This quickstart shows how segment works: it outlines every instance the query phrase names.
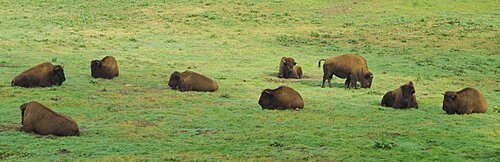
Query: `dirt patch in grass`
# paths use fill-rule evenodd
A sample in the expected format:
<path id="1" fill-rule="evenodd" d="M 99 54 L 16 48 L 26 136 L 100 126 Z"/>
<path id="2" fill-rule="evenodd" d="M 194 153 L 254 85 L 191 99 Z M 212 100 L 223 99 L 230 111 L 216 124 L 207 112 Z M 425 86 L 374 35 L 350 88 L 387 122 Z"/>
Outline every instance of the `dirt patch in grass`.
<path id="1" fill-rule="evenodd" d="M 332 16 L 340 14 L 348 13 L 352 8 L 351 7 L 343 6 L 333 6 L 328 8 L 323 11 L 323 14 L 328 16 Z"/>
<path id="2" fill-rule="evenodd" d="M 20 125 L 18 124 L 2 124 L 4 125 L 0 125 L 0 132 L 13 131 L 19 131 L 20 127 Z"/>

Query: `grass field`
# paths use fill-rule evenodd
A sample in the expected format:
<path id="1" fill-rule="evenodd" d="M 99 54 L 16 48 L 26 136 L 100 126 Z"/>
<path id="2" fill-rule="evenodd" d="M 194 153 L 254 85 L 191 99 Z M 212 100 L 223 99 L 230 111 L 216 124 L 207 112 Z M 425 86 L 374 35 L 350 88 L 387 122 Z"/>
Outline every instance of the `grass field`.
<path id="1" fill-rule="evenodd" d="M 421 161 L 500 161 L 500 64 L 499 1 L 490 0 L 467 0 L 349 1 L 279 0 L 257 1 L 230 0 L 226 1 L 211 0 L 181 1 L 5 1 L 0 1 L 0 161 L 25 161 L 104 160 L 108 161 L 137 160 L 209 160 L 276 160 Z M 18 132 L 21 119 L 19 105 L 34 100 L 77 120 L 82 135 L 78 137 L 41 136 Z M 334 78 L 333 88 L 321 88 L 322 68 L 317 67 L 317 60 L 345 53 L 356 53 L 366 58 L 370 69 L 375 75 L 372 89 L 344 89 L 342 79 Z M 26 89 L 10 86 L 11 80 L 18 74 L 30 67 L 46 61 L 64 66 L 67 80 L 59 87 Z M 488 112 L 483 114 L 461 115 L 448 115 L 441 109 L 444 91 L 459 90 L 466 87 L 473 87 L 482 91 L 488 102 Z M 263 111 L 257 103 L 261 90 L 286 85 L 297 90 L 304 97 L 305 107 L 302 111 Z M 190 70 L 207 75 L 217 81 L 220 88 L 216 93 L 180 92 L 169 89 L 167 83 L 171 72 Z M 420 109 L 398 110 L 379 106 L 383 94 L 410 80 L 415 84 Z M 107 55 L 116 56 L 120 67 L 120 76 L 112 80 L 93 79 L 90 75 L 90 61 Z M 298 80 L 277 79 L 279 59 L 283 56 L 293 57 L 303 67 L 305 78 Z"/>

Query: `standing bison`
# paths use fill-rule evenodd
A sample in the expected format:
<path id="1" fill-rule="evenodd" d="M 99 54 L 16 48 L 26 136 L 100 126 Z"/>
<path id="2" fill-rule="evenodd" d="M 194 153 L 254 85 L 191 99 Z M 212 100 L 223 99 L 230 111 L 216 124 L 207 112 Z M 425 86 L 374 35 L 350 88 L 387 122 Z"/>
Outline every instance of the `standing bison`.
<path id="1" fill-rule="evenodd" d="M 288 109 L 301 109 L 304 107 L 304 103 L 303 99 L 299 93 L 293 89 L 289 87 L 285 86 L 281 86 L 275 89 L 266 89 L 262 92 L 259 100 L 258 103 L 262 108 L 263 109 L 281 109 L 279 110 Z"/>
<path id="2" fill-rule="evenodd" d="M 118 66 L 116 59 L 112 56 L 107 56 L 100 60 L 95 60 L 91 61 L 91 76 L 95 78 L 100 78 L 111 79 L 119 75 L 119 71 Z"/>
<path id="3" fill-rule="evenodd" d="M 207 77 L 197 73 L 190 71 L 185 71 L 181 73 L 176 71 L 171 74 L 170 79 L 168 85 L 173 89 L 178 89 L 183 92 L 186 91 L 193 91 L 210 92 L 214 92 L 218 90 L 218 84 L 213 80 Z"/>
<path id="4" fill-rule="evenodd" d="M 362 88 L 370 88 L 372 83 L 373 77 L 373 73 L 369 72 L 366 60 L 362 57 L 357 55 L 351 54 L 346 54 L 338 56 L 319 60 L 318 67 L 321 65 L 321 61 L 325 61 L 323 68 L 324 73 L 322 87 L 326 86 L 325 85 L 325 81 L 328 80 L 329 87 L 331 87 L 331 80 L 333 75 L 334 75 L 340 78 L 347 78 L 344 85 L 348 88 L 357 88 L 357 82 L 360 82 Z"/>
<path id="5" fill-rule="evenodd" d="M 42 135 L 48 135 L 50 134 L 58 136 L 79 136 L 79 129 L 75 121 L 69 117 L 59 113 L 57 113 L 37 102 L 33 101 L 32 102 L 26 103 L 20 106 L 22 117 L 21 125 L 22 123 L 21 131 L 29 133 L 34 133 Z"/>
<path id="6" fill-rule="evenodd" d="M 58 85 L 60 86 L 66 79 L 64 73 L 63 67 L 60 65 L 53 65 L 49 62 L 45 62 L 37 65 L 25 71 L 18 75 L 12 80 L 11 85 L 12 86 L 17 86 L 29 88 L 32 87 L 49 87 L 53 85 Z"/>
<path id="7" fill-rule="evenodd" d="M 278 78 L 291 78 L 300 79 L 302 76 L 302 70 L 300 66 L 299 65 L 295 65 L 297 64 L 293 58 L 282 57 L 280 61 Z"/>
<path id="8" fill-rule="evenodd" d="M 409 82 L 399 87 L 392 91 L 387 92 L 383 97 L 381 102 L 381 106 L 391 107 L 399 109 L 414 108 L 418 108 L 418 105 L 415 94 L 415 89 L 412 81 L 409 81 Z"/>
<path id="9" fill-rule="evenodd" d="M 485 113 L 487 110 L 487 103 L 485 98 L 481 92 L 473 88 L 466 88 L 458 92 L 450 91 L 445 92 L 444 96 L 443 105 L 442 109 L 448 114 L 460 114 L 481 113 Z"/>

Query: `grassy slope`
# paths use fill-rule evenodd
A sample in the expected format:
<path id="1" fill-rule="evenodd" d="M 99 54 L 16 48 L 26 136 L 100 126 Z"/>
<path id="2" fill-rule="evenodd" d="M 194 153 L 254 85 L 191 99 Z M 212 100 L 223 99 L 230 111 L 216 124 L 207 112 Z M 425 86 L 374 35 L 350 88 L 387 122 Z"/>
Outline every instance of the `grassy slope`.
<path id="1" fill-rule="evenodd" d="M 232 159 L 357 160 L 479 160 L 498 161 L 500 152 L 500 118 L 497 111 L 500 102 L 499 89 L 499 3 L 494 1 L 386 1 L 362 2 L 342 1 L 330 2 L 273 0 L 258 2 L 227 1 L 159 2 L 29 2 L 0 1 L 0 160 L 24 160 L 91 159 L 96 160 L 187 159 L 210 160 Z M 59 138 L 39 136 L 17 132 L 20 120 L 18 105 L 34 99 L 57 111 L 73 117 L 81 128 L 83 136 Z M 374 84 L 371 89 L 350 90 L 342 88 L 343 81 L 335 77 L 333 88 L 320 88 L 322 72 L 316 65 L 319 59 L 351 52 L 365 56 L 375 76 Z M 44 61 L 65 65 L 67 81 L 61 87 L 29 89 L 10 87 L 10 80 L 25 69 Z M 488 113 L 468 115 L 445 115 L 441 109 L 442 93 L 447 90 L 458 90 L 468 86 L 481 89 L 490 104 Z M 303 111 L 262 111 L 257 101 L 261 90 L 286 85 L 300 91 L 307 105 Z M 166 85 L 170 72 L 192 69 L 219 81 L 220 89 L 217 93 L 182 93 L 169 90 Z M 398 110 L 377 106 L 383 94 L 409 80 L 415 81 L 420 109 Z M 112 80 L 94 79 L 90 77 L 89 61 L 112 54 L 119 60 L 121 76 Z M 279 57 L 293 56 L 305 70 L 305 80 L 283 80 L 275 78 Z"/>

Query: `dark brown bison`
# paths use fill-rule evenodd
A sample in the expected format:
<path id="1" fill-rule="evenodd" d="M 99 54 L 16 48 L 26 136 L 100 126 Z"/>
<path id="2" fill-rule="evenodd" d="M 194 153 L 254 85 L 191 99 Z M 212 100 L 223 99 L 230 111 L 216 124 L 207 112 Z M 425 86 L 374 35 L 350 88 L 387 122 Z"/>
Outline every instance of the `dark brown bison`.
<path id="1" fill-rule="evenodd" d="M 373 77 L 373 73 L 369 72 L 366 60 L 362 57 L 357 55 L 351 54 L 346 54 L 333 57 L 319 60 L 318 67 L 321 65 L 321 61 L 325 61 L 323 68 L 324 73 L 322 87 L 324 87 L 326 79 L 331 88 L 331 80 L 333 75 L 334 75 L 340 78 L 347 78 L 344 85 L 348 88 L 357 88 L 356 84 L 359 80 L 362 88 L 370 88 L 372 83 Z"/>
<path id="2" fill-rule="evenodd" d="M 112 56 L 107 56 L 100 60 L 95 60 L 91 61 L 91 76 L 95 78 L 100 78 L 111 79 L 119 75 L 119 71 L 118 66 L 116 59 Z"/>
<path id="3" fill-rule="evenodd" d="M 20 130 L 29 133 L 34 133 L 42 135 L 48 135 L 50 134 L 58 136 L 78 136 L 80 132 L 78 127 L 75 121 L 69 117 L 59 113 L 57 113 L 37 102 L 33 101 L 24 104 L 20 106 L 22 116 L 22 120 L 21 122 L 22 126 Z"/>
<path id="4" fill-rule="evenodd" d="M 282 57 L 280 61 L 278 78 L 291 78 L 300 79 L 302 76 L 302 70 L 300 66 L 299 65 L 295 65 L 297 64 L 293 58 Z"/>
<path id="5" fill-rule="evenodd" d="M 460 114 L 481 113 L 485 113 L 487 110 L 487 103 L 485 98 L 481 92 L 473 88 L 466 88 L 462 90 L 457 92 L 452 91 L 448 91 L 443 94 L 444 96 L 443 105 L 442 109 L 448 114 L 456 114 L 454 113 Z"/>
<path id="6" fill-rule="evenodd" d="M 383 97 L 381 103 L 382 106 L 397 108 L 397 109 L 416 108 L 418 109 L 418 104 L 416 99 L 414 86 L 412 81 L 409 81 L 409 82 L 399 87 L 392 91 L 388 91 Z"/>
<path id="7" fill-rule="evenodd" d="M 214 92 L 218 90 L 218 84 L 213 80 L 207 77 L 197 73 L 190 71 L 185 71 L 181 73 L 176 71 L 171 74 L 170 79 L 168 85 L 173 89 L 178 89 L 181 91 L 193 91 L 210 92 Z"/>
<path id="8" fill-rule="evenodd" d="M 61 85 L 66 79 L 64 73 L 63 67 L 60 65 L 55 65 L 55 66 L 48 62 L 46 62 L 37 65 L 25 71 L 18 75 L 12 80 L 11 85 L 12 86 L 17 86 L 30 88 L 31 87 L 49 87 L 53 85 Z"/>
<path id="9" fill-rule="evenodd" d="M 262 108 L 263 109 L 281 109 L 279 110 L 288 109 L 301 109 L 304 107 L 304 103 L 303 99 L 299 93 L 293 89 L 289 87 L 285 86 L 281 86 L 275 89 L 266 89 L 262 92 L 259 100 L 258 103 Z"/>

